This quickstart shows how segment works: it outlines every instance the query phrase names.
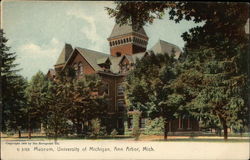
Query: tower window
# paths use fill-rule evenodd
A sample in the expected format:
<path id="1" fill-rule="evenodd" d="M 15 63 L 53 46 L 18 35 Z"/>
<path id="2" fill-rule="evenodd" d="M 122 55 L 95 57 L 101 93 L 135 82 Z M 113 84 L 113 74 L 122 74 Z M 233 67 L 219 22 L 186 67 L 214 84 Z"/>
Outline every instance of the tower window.
<path id="1" fill-rule="evenodd" d="M 110 46 L 112 46 L 112 42 L 110 42 Z"/>
<path id="2" fill-rule="evenodd" d="M 119 57 L 121 56 L 121 53 L 120 52 L 116 52 L 116 56 Z"/>
<path id="3" fill-rule="evenodd" d="M 116 46 L 118 44 L 116 40 L 115 43 Z"/>
<path id="4" fill-rule="evenodd" d="M 131 37 L 129 37 L 129 42 L 131 42 Z"/>

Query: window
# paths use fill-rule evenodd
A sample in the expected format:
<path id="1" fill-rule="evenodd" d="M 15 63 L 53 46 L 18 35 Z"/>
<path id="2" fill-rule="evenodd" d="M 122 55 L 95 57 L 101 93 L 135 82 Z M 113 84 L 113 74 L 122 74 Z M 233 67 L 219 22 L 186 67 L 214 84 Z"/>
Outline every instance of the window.
<path id="1" fill-rule="evenodd" d="M 100 86 L 99 90 L 100 88 L 100 93 L 105 95 L 109 95 L 109 84 L 108 83 L 104 83 Z"/>
<path id="2" fill-rule="evenodd" d="M 117 88 L 117 95 L 124 95 L 124 88 L 122 84 L 119 84 Z"/>
<path id="3" fill-rule="evenodd" d="M 78 76 L 78 67 L 76 63 L 73 65 L 73 67 L 75 71 L 76 76 Z"/>
<path id="4" fill-rule="evenodd" d="M 82 75 L 83 75 L 83 65 L 80 61 L 79 66 L 79 74 Z"/>
<path id="5" fill-rule="evenodd" d="M 117 105 L 118 111 L 124 111 L 124 100 L 118 100 Z"/>
<path id="6" fill-rule="evenodd" d="M 120 52 L 116 52 L 116 56 L 119 57 L 121 56 L 121 53 Z"/>

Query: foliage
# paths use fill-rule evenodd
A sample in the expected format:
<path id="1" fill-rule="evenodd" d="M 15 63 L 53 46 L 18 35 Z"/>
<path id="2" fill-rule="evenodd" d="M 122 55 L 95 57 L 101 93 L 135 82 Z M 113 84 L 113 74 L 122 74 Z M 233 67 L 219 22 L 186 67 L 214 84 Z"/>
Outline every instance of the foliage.
<path id="1" fill-rule="evenodd" d="M 101 125 L 101 121 L 97 118 L 92 120 L 91 121 L 91 131 L 90 135 L 91 137 L 95 137 L 95 138 L 100 136 L 104 136 L 107 135 L 106 128 L 107 127 L 102 127 Z"/>
<path id="2" fill-rule="evenodd" d="M 157 118 L 151 120 L 150 118 L 149 120 L 148 118 L 145 129 L 144 134 L 151 135 L 163 135 L 164 133 L 164 119 L 161 117 Z"/>
<path id="3" fill-rule="evenodd" d="M 47 126 L 48 114 L 49 109 L 48 106 L 48 94 L 49 90 L 48 89 L 49 81 L 47 80 L 45 75 L 40 71 L 38 71 L 31 79 L 26 89 L 27 104 L 25 108 L 25 111 L 28 116 L 28 126 L 29 130 L 32 130 L 32 128 L 37 128 L 40 123 L 44 123 L 44 126 Z"/>
<path id="4" fill-rule="evenodd" d="M 133 110 L 138 110 L 143 112 L 145 116 L 147 116 L 153 119 L 157 117 L 163 117 L 165 122 L 165 138 L 167 138 L 167 126 L 168 121 L 175 119 L 179 112 L 181 104 L 183 103 L 183 96 L 175 93 L 175 92 L 171 87 L 171 82 L 175 79 L 176 75 L 175 65 L 176 61 L 173 57 L 169 57 L 168 54 L 155 54 L 153 53 L 146 57 L 141 60 L 137 61 L 136 65 L 134 70 L 130 72 L 126 79 L 126 96 L 129 106 Z"/>
<path id="5" fill-rule="evenodd" d="M 179 76 L 171 85 L 186 104 L 183 104 L 184 108 L 189 110 L 193 115 L 203 120 L 207 126 L 223 126 L 224 132 L 224 139 L 227 139 L 227 127 L 230 125 L 238 129 L 247 124 L 247 116 L 249 112 L 247 108 L 247 58 L 249 46 L 249 40 L 245 32 L 245 25 L 249 16 L 249 5 L 245 3 L 238 3 L 222 2 L 212 3 L 176 2 L 167 2 L 163 3 L 159 2 L 137 2 L 133 3 L 129 2 L 116 2 L 116 9 L 107 8 L 108 12 L 111 16 L 116 17 L 116 21 L 121 24 L 126 23 L 131 23 L 138 27 L 142 26 L 147 23 L 152 23 L 155 18 L 162 18 L 165 12 L 168 12 L 171 20 L 175 20 L 177 23 L 184 19 L 196 22 L 204 22 L 203 26 L 191 28 L 188 32 L 183 33 L 182 37 L 186 43 L 185 49 L 185 53 L 182 58 L 183 62 L 177 67 Z"/>
<path id="6" fill-rule="evenodd" d="M 111 136 L 114 138 L 117 134 L 118 136 L 118 133 L 116 129 L 113 129 L 112 133 L 111 131 Z"/>
<path id="7" fill-rule="evenodd" d="M 22 77 L 23 76 L 18 75 L 18 71 L 17 66 L 19 66 L 15 63 L 16 57 L 16 53 L 14 53 L 10 52 L 10 48 L 6 44 L 8 40 L 4 37 L 4 33 L 3 30 L 0 30 L 0 48 L 1 54 L 0 59 L 1 67 L 0 76 L 1 92 L 0 96 L 1 98 L 1 102 L 3 106 L 3 111 L 1 106 L 1 110 L 2 115 L 1 118 L 1 132 L 3 128 L 3 130 L 7 130 L 8 132 L 14 130 L 14 131 L 19 130 L 19 133 L 21 133 L 20 130 L 26 128 L 27 120 L 26 121 L 26 116 L 23 110 L 26 104 L 26 98 L 24 92 L 25 89 L 27 85 L 27 80 Z M 3 115 L 3 120 L 2 118 Z"/>

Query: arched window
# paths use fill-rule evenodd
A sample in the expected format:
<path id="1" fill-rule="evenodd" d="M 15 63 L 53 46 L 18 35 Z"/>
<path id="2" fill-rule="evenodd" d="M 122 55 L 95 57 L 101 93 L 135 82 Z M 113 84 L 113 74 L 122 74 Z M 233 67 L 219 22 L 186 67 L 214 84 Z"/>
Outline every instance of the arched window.
<path id="1" fill-rule="evenodd" d="M 79 74 L 82 75 L 83 75 L 83 65 L 80 61 L 79 66 Z"/>
<path id="2" fill-rule="evenodd" d="M 116 46 L 118 44 L 116 40 L 115 43 Z"/>

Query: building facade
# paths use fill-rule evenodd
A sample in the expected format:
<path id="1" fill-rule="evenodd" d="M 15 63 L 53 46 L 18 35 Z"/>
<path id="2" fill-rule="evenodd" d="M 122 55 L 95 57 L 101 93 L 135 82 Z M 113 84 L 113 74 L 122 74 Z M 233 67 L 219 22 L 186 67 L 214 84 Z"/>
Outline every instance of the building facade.
<path id="1" fill-rule="evenodd" d="M 80 78 L 86 75 L 95 74 L 99 74 L 104 84 L 106 84 L 106 89 L 105 91 L 108 96 L 109 104 L 108 113 L 108 117 L 105 118 L 105 125 L 109 134 L 114 129 L 118 130 L 120 134 L 124 133 L 125 127 L 132 128 L 131 119 L 126 116 L 126 106 L 124 98 L 124 88 L 122 83 L 130 70 L 133 69 L 137 59 L 141 59 L 150 53 L 159 54 L 174 54 L 175 59 L 179 57 L 181 53 L 181 51 L 179 47 L 170 43 L 160 40 L 154 45 L 151 49 L 147 50 L 148 36 L 143 28 L 137 30 L 131 25 L 121 25 L 116 24 L 113 29 L 108 39 L 110 50 L 110 54 L 103 53 L 83 48 L 77 47 L 73 49 L 70 44 L 66 44 L 61 52 L 55 65 L 54 66 L 54 70 L 49 70 L 48 75 L 50 78 L 54 78 L 56 73 L 59 73 L 68 67 L 72 67 L 75 69 L 77 77 Z M 189 118 L 179 118 L 169 124 L 169 131 L 171 132 L 178 131 L 199 130 L 198 122 Z M 141 117 L 141 128 L 145 127 L 146 119 Z M 125 124 L 129 126 L 124 126 Z M 127 123 L 123 122 L 127 121 Z"/>

